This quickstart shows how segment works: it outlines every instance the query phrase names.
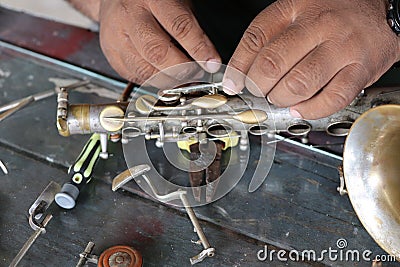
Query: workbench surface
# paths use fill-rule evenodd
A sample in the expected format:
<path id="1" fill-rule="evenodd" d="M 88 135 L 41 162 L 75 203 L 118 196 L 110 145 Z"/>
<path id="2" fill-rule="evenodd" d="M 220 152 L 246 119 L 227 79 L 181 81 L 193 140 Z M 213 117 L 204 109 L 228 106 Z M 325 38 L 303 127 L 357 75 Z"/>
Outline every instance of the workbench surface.
<path id="1" fill-rule="evenodd" d="M 336 241 L 344 238 L 348 244 L 346 248 L 360 251 L 371 250 L 374 255 L 385 254 L 367 233 L 356 216 L 347 196 L 341 196 L 335 191 L 340 182 L 337 168 L 341 161 L 285 144 L 279 144 L 274 163 L 265 183 L 254 193 L 247 192 L 249 178 L 245 175 L 234 189 L 225 197 L 209 205 L 195 209 L 205 233 L 217 254 L 212 258 L 207 258 L 196 266 L 295 266 L 299 265 L 368 266 L 372 263 L 362 262 L 333 261 L 327 258 L 320 262 L 307 261 L 301 262 L 260 261 L 256 254 L 267 246 L 269 250 L 314 250 L 318 252 L 330 248 L 337 249 Z M 54 217 L 47 226 L 47 233 L 41 235 L 21 262 L 20 266 L 75 266 L 88 241 L 96 243 L 94 253 L 98 255 L 107 248 L 116 245 L 131 245 L 142 253 L 145 266 L 190 266 L 189 258 L 200 252 L 202 248 L 190 241 L 198 239 L 183 209 L 167 206 L 147 196 L 134 182 L 130 182 L 124 189 L 116 192 L 111 191 L 111 179 L 126 168 L 121 147 L 119 143 L 110 145 L 111 157 L 107 160 L 100 160 L 95 170 L 93 181 L 83 189 L 74 210 L 64 210 L 53 204 L 50 209 Z M 33 103 L 0 123 L 0 158 L 8 168 L 9 174 L 0 173 L 0 213 L 0 266 L 7 266 L 32 233 L 27 220 L 29 207 L 51 180 L 63 185 L 68 179 L 66 172 L 69 165 L 73 163 L 89 136 L 60 137 L 55 126 L 56 110 L 56 95 L 45 100 Z M 55 88 L 49 78 L 70 79 L 88 78 L 116 92 L 122 89 L 120 81 L 104 79 L 95 73 L 104 74 L 114 79 L 118 77 L 111 69 L 102 55 L 96 38 L 97 34 L 20 14 L 0 8 L 0 39 L 17 46 L 0 45 L 0 105 L 25 96 Z M 16 47 L 23 47 L 80 66 L 76 68 L 42 58 Z M 105 102 L 104 98 L 95 95 L 77 93 L 71 100 L 92 103 Z M 35 24 L 37 31 L 16 27 Z M 150 151 L 157 158 L 157 147 Z M 49 32 L 37 34 L 46 27 Z M 392 262 L 383 266 L 399 266 Z M 68 52 L 64 43 L 70 41 Z M 254 167 L 257 162 L 251 162 L 249 168 Z M 84 72 L 88 69 L 96 72 Z"/>

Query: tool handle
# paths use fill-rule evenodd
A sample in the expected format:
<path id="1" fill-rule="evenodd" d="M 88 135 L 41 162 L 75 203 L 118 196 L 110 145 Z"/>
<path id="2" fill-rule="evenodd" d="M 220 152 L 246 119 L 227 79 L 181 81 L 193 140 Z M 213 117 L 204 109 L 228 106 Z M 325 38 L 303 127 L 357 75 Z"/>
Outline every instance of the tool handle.
<path id="1" fill-rule="evenodd" d="M 100 134 L 95 133 L 91 137 L 86 144 L 78 157 L 74 163 L 69 167 L 68 174 L 71 180 L 71 183 L 76 186 L 80 189 L 86 184 L 90 182 L 94 168 L 94 167 L 98 160 L 101 149 Z"/>
<path id="2" fill-rule="evenodd" d="M 60 206 L 67 209 L 72 209 L 75 205 L 75 201 L 84 185 L 90 182 L 94 168 L 94 167 L 98 160 L 101 149 L 100 134 L 94 133 L 84 147 L 82 151 L 74 163 L 69 167 L 68 173 L 70 180 L 68 183 L 64 184 L 62 188 L 60 193 L 56 194 L 55 199 L 56 203 Z"/>

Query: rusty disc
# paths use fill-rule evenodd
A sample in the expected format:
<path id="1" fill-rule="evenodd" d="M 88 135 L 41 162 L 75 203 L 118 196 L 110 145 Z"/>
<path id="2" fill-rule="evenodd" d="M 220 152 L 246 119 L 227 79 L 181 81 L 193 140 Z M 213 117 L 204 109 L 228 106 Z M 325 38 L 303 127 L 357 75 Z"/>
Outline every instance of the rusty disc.
<path id="1" fill-rule="evenodd" d="M 98 262 L 98 267 L 142 267 L 142 257 L 140 253 L 136 250 L 128 246 L 113 246 L 104 251 L 100 256 Z"/>

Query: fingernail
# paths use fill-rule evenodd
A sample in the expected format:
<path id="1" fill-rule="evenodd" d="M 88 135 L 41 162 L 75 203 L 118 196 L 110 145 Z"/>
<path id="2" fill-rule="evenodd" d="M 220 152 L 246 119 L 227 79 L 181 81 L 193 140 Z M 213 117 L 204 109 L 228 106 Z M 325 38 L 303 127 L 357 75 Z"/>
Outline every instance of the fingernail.
<path id="1" fill-rule="evenodd" d="M 207 71 L 209 71 L 211 73 L 215 73 L 219 70 L 221 66 L 221 62 L 219 60 L 213 59 L 209 59 L 206 63 L 206 67 Z"/>
<path id="2" fill-rule="evenodd" d="M 236 84 L 230 79 L 226 79 L 222 82 L 223 90 L 224 92 L 229 95 L 233 95 L 237 94 L 236 89 Z"/>
<path id="3" fill-rule="evenodd" d="M 297 118 L 302 118 L 302 116 L 297 110 L 291 109 L 290 108 L 290 113 L 292 117 Z"/>
<path id="4" fill-rule="evenodd" d="M 269 104 L 273 104 L 268 94 L 266 97 L 266 98 Z"/>

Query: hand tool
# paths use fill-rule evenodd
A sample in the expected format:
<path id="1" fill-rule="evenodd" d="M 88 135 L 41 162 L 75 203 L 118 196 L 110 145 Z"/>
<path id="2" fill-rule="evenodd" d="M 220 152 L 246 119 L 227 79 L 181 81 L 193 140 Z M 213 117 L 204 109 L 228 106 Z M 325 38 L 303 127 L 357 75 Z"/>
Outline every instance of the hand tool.
<path id="1" fill-rule="evenodd" d="M 63 208 L 68 209 L 72 209 L 76 204 L 76 200 L 83 186 L 90 182 L 93 173 L 94 167 L 98 160 L 101 148 L 100 134 L 93 134 L 84 147 L 82 151 L 76 160 L 74 164 L 71 165 L 68 171 L 68 174 L 70 178 L 70 181 L 64 184 L 60 192 L 55 195 L 55 200 L 58 205 Z"/>
<path id="2" fill-rule="evenodd" d="M 7 104 L 0 106 L 0 122 L 2 121 L 27 105 L 32 102 L 41 100 L 49 97 L 53 95 L 55 95 L 55 90 L 50 90 L 43 92 L 32 95 L 18 100 L 13 101 Z"/>
<path id="3" fill-rule="evenodd" d="M 150 188 L 155 198 L 164 202 L 168 202 L 173 200 L 180 199 L 194 227 L 194 229 L 200 240 L 195 244 L 200 243 L 204 247 L 203 251 L 198 254 L 190 259 L 191 265 L 198 263 L 202 261 L 207 257 L 213 257 L 215 253 L 215 248 L 212 248 L 204 233 L 196 216 L 193 209 L 190 205 L 188 200 L 186 196 L 186 191 L 176 191 L 169 193 L 165 195 L 160 195 L 145 173 L 150 170 L 150 166 L 146 164 L 142 164 L 128 169 L 116 176 L 113 180 L 112 186 L 112 190 L 115 191 L 120 188 L 129 181 L 140 175 Z"/>
<path id="4" fill-rule="evenodd" d="M 48 185 L 42 192 L 40 195 L 31 206 L 29 210 L 29 223 L 30 227 L 35 231 L 24 244 L 16 256 L 10 264 L 9 267 L 13 267 L 17 266 L 29 249 L 40 235 L 46 232 L 45 228 L 49 222 L 52 218 L 51 214 L 44 215 L 45 213 L 54 199 L 55 193 L 60 190 L 60 185 L 52 181 Z M 41 219 L 44 216 L 44 218 L 40 224 L 37 220 Z"/>
<path id="5" fill-rule="evenodd" d="M 145 121 L 162 121 L 173 120 L 188 121 L 198 119 L 212 119 L 216 120 L 221 119 L 233 119 L 244 123 L 251 124 L 261 123 L 268 118 L 266 112 L 262 110 L 253 109 L 231 114 L 232 113 L 209 114 L 182 116 L 173 115 L 173 116 L 136 117 L 134 113 L 129 113 L 127 118 L 119 116 L 105 116 L 100 119 L 107 121 L 116 121 L 132 123 L 136 122 Z"/>

